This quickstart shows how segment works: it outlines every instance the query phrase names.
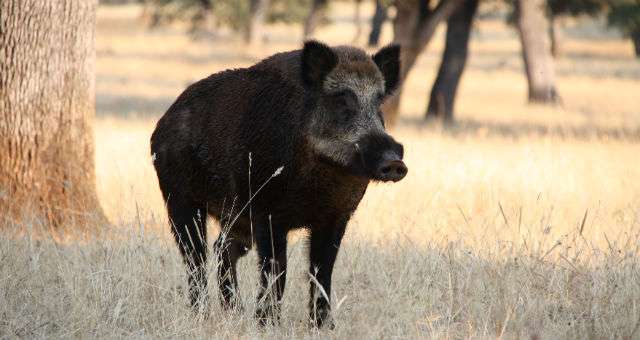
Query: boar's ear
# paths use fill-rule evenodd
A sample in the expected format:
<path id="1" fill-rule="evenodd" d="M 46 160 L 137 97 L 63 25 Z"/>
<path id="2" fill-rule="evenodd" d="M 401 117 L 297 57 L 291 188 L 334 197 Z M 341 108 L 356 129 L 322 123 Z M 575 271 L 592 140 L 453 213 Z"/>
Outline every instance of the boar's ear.
<path id="1" fill-rule="evenodd" d="M 302 52 L 302 78 L 306 85 L 314 87 L 317 86 L 322 86 L 322 83 L 327 74 L 335 67 L 338 61 L 337 57 L 330 47 L 322 43 L 313 40 L 305 42 Z"/>
<path id="2" fill-rule="evenodd" d="M 385 92 L 387 95 L 393 92 L 398 85 L 400 78 L 400 46 L 395 44 L 394 44 L 381 48 L 372 58 L 380 70 L 385 80 Z"/>

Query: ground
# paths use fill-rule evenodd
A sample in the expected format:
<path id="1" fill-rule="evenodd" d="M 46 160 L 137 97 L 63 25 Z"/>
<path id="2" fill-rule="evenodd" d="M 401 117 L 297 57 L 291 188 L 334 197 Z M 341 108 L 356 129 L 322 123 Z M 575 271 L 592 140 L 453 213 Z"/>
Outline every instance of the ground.
<path id="1" fill-rule="evenodd" d="M 442 47 L 442 29 L 418 62 L 407 83 L 400 122 L 390 133 L 405 145 L 409 175 L 397 184 L 373 184 L 350 224 L 334 271 L 335 330 L 310 331 L 306 324 L 307 272 L 304 234 L 291 235 L 289 277 L 280 326 L 259 328 L 252 317 L 258 277 L 254 252 L 240 262 L 240 278 L 245 310 L 227 314 L 214 302 L 208 319 L 192 315 L 186 305 L 184 268 L 169 231 L 149 152 L 149 136 L 158 118 L 187 84 L 223 69 L 250 65 L 271 53 L 300 47 L 301 26 L 269 26 L 264 46 L 245 50 L 239 39 L 225 30 L 193 40 L 179 26 L 148 31 L 139 24 L 140 8 L 132 5 L 99 8 L 97 38 L 97 117 L 95 121 L 97 185 L 103 207 L 115 226 L 98 238 L 22 236 L 0 236 L 0 336 L 51 338 L 86 337 L 343 338 L 525 338 L 529 339 L 640 338 L 640 167 L 636 158 L 640 145 L 640 62 L 633 58 L 632 44 L 589 20 L 570 21 L 564 56 L 557 60 L 558 85 L 563 104 L 553 107 L 528 105 L 517 37 L 513 29 L 485 11 L 473 32 L 469 64 L 458 97 L 456 126 L 448 130 L 422 121 L 427 95 L 436 72 Z M 350 18 L 351 4 L 339 2 L 330 9 L 333 24 L 320 29 L 316 37 L 333 44 L 351 44 L 355 30 Z M 28 231 L 39 227 L 38 220 L 15 227 Z M 210 261 L 210 280 L 214 279 L 216 261 Z M 386 27 L 381 41 L 390 41 L 390 27 Z"/>

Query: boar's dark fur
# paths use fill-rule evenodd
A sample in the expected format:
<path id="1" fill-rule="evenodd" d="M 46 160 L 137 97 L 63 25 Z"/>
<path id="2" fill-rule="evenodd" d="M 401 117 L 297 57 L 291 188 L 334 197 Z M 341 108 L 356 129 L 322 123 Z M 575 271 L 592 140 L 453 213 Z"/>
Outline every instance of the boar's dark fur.
<path id="1" fill-rule="evenodd" d="M 212 75 L 191 85 L 182 93 L 159 121 L 151 139 L 151 150 L 161 189 L 175 237 L 188 269 L 189 295 L 193 307 L 205 306 L 207 245 L 206 216 L 211 216 L 220 222 L 222 232 L 213 246 L 221 258 L 218 274 L 221 301 L 225 307 L 238 305 L 235 262 L 256 243 L 261 273 L 260 303 L 256 315 L 261 323 L 277 320 L 286 278 L 286 248 L 288 231 L 298 228 L 309 229 L 309 271 L 323 288 L 327 296 L 331 296 L 331 278 L 333 267 L 347 223 L 363 196 L 370 180 L 398 181 L 408 172 L 402 161 L 403 148 L 385 132 L 380 104 L 395 88 L 398 82 L 399 49 L 396 45 L 384 48 L 372 57 L 358 49 L 344 46 L 332 48 L 311 40 L 300 50 L 277 54 L 249 68 L 229 70 Z M 315 327 L 330 321 L 330 303 L 313 282 L 310 288 L 310 320 Z"/>

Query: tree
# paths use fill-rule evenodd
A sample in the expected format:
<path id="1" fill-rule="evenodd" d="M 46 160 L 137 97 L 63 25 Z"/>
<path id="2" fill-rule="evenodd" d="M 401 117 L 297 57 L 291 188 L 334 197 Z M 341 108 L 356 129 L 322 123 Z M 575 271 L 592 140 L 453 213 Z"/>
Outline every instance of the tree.
<path id="1" fill-rule="evenodd" d="M 640 58 L 640 0 L 611 0 L 611 9 L 608 18 L 609 24 L 620 29 L 624 34 L 630 37 L 633 43 L 636 56 Z"/>
<path id="2" fill-rule="evenodd" d="M 149 26 L 153 27 L 179 20 L 185 20 L 191 22 L 192 27 L 204 27 L 203 31 L 213 27 L 214 20 L 216 26 L 226 26 L 237 32 L 242 33 L 243 40 L 250 44 L 258 43 L 263 36 L 265 22 L 301 23 L 308 14 L 311 0 L 171 0 L 144 0 L 146 4 L 142 18 L 149 22 Z M 192 34 L 200 30 L 191 28 Z M 203 25 L 198 24 L 204 19 Z"/>
<path id="3" fill-rule="evenodd" d="M 0 213 L 4 217 L 19 219 L 34 209 L 55 226 L 70 222 L 88 221 L 89 217 L 103 218 L 95 190 L 94 147 L 92 124 L 95 111 L 95 85 L 94 74 L 95 54 L 94 41 L 96 1 L 84 0 L 2 0 L 0 4 L 0 190 Z"/>
<path id="4" fill-rule="evenodd" d="M 395 2 L 396 12 L 396 16 L 393 23 L 394 43 L 399 44 L 402 50 L 401 57 L 400 85 L 395 95 L 391 97 L 384 103 L 383 108 L 385 115 L 385 121 L 388 126 L 393 126 L 397 118 L 402 91 L 402 84 L 413 67 L 417 58 L 431 40 L 439 23 L 447 20 L 450 16 L 464 0 L 440 0 L 432 7 L 432 0 L 398 0 Z"/>
<path id="5" fill-rule="evenodd" d="M 196 11 L 191 19 L 191 27 L 190 31 L 192 34 L 204 31 L 205 32 L 213 27 L 213 7 L 212 0 L 198 0 L 199 5 Z"/>
<path id="6" fill-rule="evenodd" d="M 328 0 L 312 0 L 312 4 L 307 17 L 304 23 L 303 38 L 306 39 L 310 37 L 314 34 L 315 30 L 320 23 L 322 19 L 327 6 Z"/>
<path id="7" fill-rule="evenodd" d="M 549 23 L 546 14 L 547 7 L 545 0 L 515 0 L 515 6 L 516 22 L 520 38 L 524 65 L 528 82 L 529 102 L 548 103 L 554 103 L 560 100 L 555 83 L 555 70 L 548 37 Z"/>
<path id="8" fill-rule="evenodd" d="M 561 56 L 563 52 L 562 45 L 563 45 L 562 22 L 562 16 L 550 15 L 549 18 L 550 23 L 549 24 L 549 35 L 551 47 L 551 53 L 554 58 L 557 58 Z"/>
<path id="9" fill-rule="evenodd" d="M 207 0 L 144 0 L 144 6 L 141 18 L 146 25 L 151 29 L 153 29 L 165 24 L 172 22 L 177 19 L 187 17 L 191 24 L 190 32 L 193 33 L 203 29 L 208 13 L 211 8 L 211 2 Z"/>
<path id="10" fill-rule="evenodd" d="M 356 32 L 353 39 L 353 43 L 355 44 L 359 41 L 360 37 L 362 34 L 362 19 L 361 10 L 362 0 L 355 0 L 354 15 L 354 23 L 356 27 Z"/>
<path id="11" fill-rule="evenodd" d="M 443 119 L 447 123 L 453 122 L 453 113 L 455 98 L 459 82 L 465 67 L 468 53 L 468 44 L 474 16 L 477 10 L 479 0 L 465 0 L 463 4 L 450 16 L 447 22 L 447 29 L 445 47 L 438 74 L 431 91 L 429 102 L 426 114 L 427 118 L 431 117 Z"/>
<path id="12" fill-rule="evenodd" d="M 263 31 L 264 22 L 266 17 L 269 6 L 270 0 L 251 0 L 250 3 L 249 16 L 247 28 L 245 30 L 245 43 L 252 45 L 256 45 L 261 38 L 261 34 Z"/>
<path id="13" fill-rule="evenodd" d="M 559 57 L 562 53 L 562 42 L 563 38 L 562 31 L 562 21 L 563 17 L 570 16 L 589 15 L 593 16 L 601 12 L 604 8 L 605 2 L 607 0 L 547 0 L 549 23 L 549 33 L 551 44 L 551 52 L 554 57 Z"/>
<path id="14" fill-rule="evenodd" d="M 372 17 L 371 22 L 371 29 L 368 40 L 368 46 L 373 47 L 377 46 L 379 41 L 380 33 L 381 35 L 382 26 L 387 19 L 387 8 L 383 2 L 383 0 L 375 0 L 375 11 Z"/>

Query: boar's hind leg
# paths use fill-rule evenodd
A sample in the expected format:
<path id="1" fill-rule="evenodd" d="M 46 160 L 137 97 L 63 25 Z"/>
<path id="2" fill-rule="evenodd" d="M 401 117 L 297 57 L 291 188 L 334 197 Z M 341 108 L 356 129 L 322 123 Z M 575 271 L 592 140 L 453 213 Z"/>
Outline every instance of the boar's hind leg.
<path id="1" fill-rule="evenodd" d="M 207 243 L 206 245 L 206 210 L 204 206 L 199 204 L 195 204 L 189 200 L 173 196 L 168 199 L 167 204 L 170 220 L 171 220 L 173 233 L 184 261 L 187 267 L 189 290 L 190 305 L 196 309 L 206 305 L 206 290 L 207 286 L 206 269 Z"/>
<path id="2" fill-rule="evenodd" d="M 313 327 L 321 327 L 324 325 L 334 327 L 330 317 L 331 282 L 332 272 L 342 238 L 344 234 L 347 222 L 347 219 L 341 220 L 336 223 L 322 223 L 311 226 L 310 248 L 309 260 L 310 258 L 310 274 L 314 276 L 316 280 L 311 282 L 310 287 L 310 319 Z"/>
<path id="3" fill-rule="evenodd" d="M 255 230 L 255 238 L 260 268 L 261 272 L 260 279 L 260 292 L 258 296 L 258 308 L 256 312 L 256 317 L 261 325 L 265 325 L 270 320 L 276 323 L 279 319 L 280 305 L 284 292 L 286 280 L 287 256 L 286 258 L 287 238 L 287 231 L 273 225 L 268 218 L 263 223 L 257 224 Z"/>
<path id="4" fill-rule="evenodd" d="M 240 307 L 240 300 L 238 290 L 236 270 L 236 265 L 239 258 L 246 255 L 251 245 L 236 238 L 232 235 L 230 235 L 222 232 L 214 244 L 214 252 L 220 256 L 220 263 L 218 267 L 218 283 L 221 301 L 224 308 Z"/>

